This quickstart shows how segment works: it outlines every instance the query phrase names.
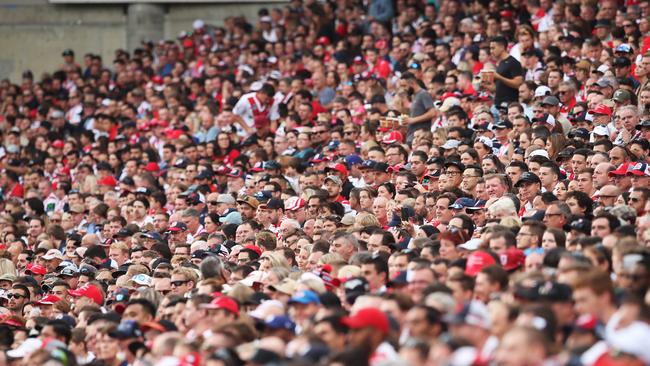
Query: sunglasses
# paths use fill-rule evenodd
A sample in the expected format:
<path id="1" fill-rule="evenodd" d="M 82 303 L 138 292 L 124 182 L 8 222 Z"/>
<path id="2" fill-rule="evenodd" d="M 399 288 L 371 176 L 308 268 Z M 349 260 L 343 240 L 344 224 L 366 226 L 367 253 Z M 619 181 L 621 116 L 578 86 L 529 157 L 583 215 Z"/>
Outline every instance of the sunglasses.
<path id="1" fill-rule="evenodd" d="M 208 204 L 214 206 L 218 205 L 220 203 L 217 201 L 209 201 Z"/>
<path id="2" fill-rule="evenodd" d="M 170 282 L 171 286 L 175 287 L 179 287 L 189 282 L 189 280 L 186 280 L 182 281 L 174 281 Z"/>
<path id="3" fill-rule="evenodd" d="M 24 298 L 28 297 L 23 295 L 17 294 L 7 294 L 7 298 L 10 299 L 16 298 L 17 299 Z"/>

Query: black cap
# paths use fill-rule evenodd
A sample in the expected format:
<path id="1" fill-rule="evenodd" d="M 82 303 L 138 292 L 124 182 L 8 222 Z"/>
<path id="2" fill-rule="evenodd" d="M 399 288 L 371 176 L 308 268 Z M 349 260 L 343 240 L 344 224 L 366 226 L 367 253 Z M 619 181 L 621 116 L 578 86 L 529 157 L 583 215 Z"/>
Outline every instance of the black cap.
<path id="1" fill-rule="evenodd" d="M 570 286 L 552 281 L 546 281 L 544 282 L 540 282 L 529 285 L 517 285 L 514 292 L 516 297 L 526 300 L 531 301 L 567 302 L 572 300 L 572 290 Z"/>
<path id="2" fill-rule="evenodd" d="M 208 251 L 202 250 L 197 250 L 192 253 L 191 258 L 196 259 L 203 259 L 214 255 L 214 254 Z"/>
<path id="3" fill-rule="evenodd" d="M 581 218 L 578 219 L 573 221 L 569 224 L 569 226 L 571 230 L 575 230 L 583 233 L 587 235 L 590 235 L 591 229 L 591 221 L 587 219 Z"/>
<path id="4" fill-rule="evenodd" d="M 507 120 L 500 120 L 500 121 L 496 123 L 493 125 L 495 129 L 509 129 L 513 128 L 513 126 L 511 122 Z"/>
<path id="5" fill-rule="evenodd" d="M 74 56 L 74 51 L 71 49 L 66 49 L 62 52 L 62 56 Z"/>
<path id="6" fill-rule="evenodd" d="M 260 204 L 259 208 L 262 209 L 280 209 L 280 208 L 284 209 L 284 204 L 282 200 L 280 199 L 274 198 L 270 198 L 266 203 Z"/>
<path id="7" fill-rule="evenodd" d="M 203 169 L 196 177 L 196 179 L 202 180 L 205 179 L 212 179 L 213 174 L 212 173 L 212 172 L 207 169 Z"/>
<path id="8" fill-rule="evenodd" d="M 604 27 L 611 27 L 611 21 L 608 19 L 600 19 L 599 21 L 598 19 L 595 25 L 595 28 Z"/>
<path id="9" fill-rule="evenodd" d="M 616 57 L 612 65 L 615 67 L 626 67 L 631 66 L 631 61 L 626 57 Z"/>
<path id="10" fill-rule="evenodd" d="M 116 237 L 128 237 L 133 235 L 134 233 L 130 230 L 126 228 L 122 228 L 113 236 Z"/>
<path id="11" fill-rule="evenodd" d="M 583 128 L 578 128 L 569 132 L 568 137 L 571 138 L 582 138 L 580 139 L 588 140 L 590 135 L 588 130 L 587 130 Z"/>
<path id="12" fill-rule="evenodd" d="M 454 166 L 458 167 L 461 172 L 465 170 L 465 166 L 460 161 L 453 159 L 451 160 L 449 160 L 444 163 L 444 167 L 447 168 L 450 166 Z"/>
<path id="13" fill-rule="evenodd" d="M 381 162 L 376 162 L 374 166 L 374 170 L 380 172 L 388 172 L 388 171 L 390 167 L 387 163 Z"/>
<path id="14" fill-rule="evenodd" d="M 174 162 L 174 167 L 177 168 L 181 169 L 185 169 L 189 163 L 188 159 L 180 158 Z"/>
<path id="15" fill-rule="evenodd" d="M 572 301 L 572 290 L 570 286 L 565 284 L 552 281 L 547 281 L 538 285 L 537 290 L 539 295 L 539 299 L 543 301 L 558 302 L 565 302 Z"/>
<path id="16" fill-rule="evenodd" d="M 536 174 L 529 172 L 524 172 L 521 176 L 519 180 L 516 182 L 515 187 L 518 187 L 525 183 L 538 183 L 542 184 L 540 179 Z"/>
<path id="17" fill-rule="evenodd" d="M 369 292 L 370 288 L 368 281 L 363 277 L 354 277 L 347 280 L 344 285 L 344 289 L 346 298 L 346 303 L 353 304 L 357 297 Z"/>

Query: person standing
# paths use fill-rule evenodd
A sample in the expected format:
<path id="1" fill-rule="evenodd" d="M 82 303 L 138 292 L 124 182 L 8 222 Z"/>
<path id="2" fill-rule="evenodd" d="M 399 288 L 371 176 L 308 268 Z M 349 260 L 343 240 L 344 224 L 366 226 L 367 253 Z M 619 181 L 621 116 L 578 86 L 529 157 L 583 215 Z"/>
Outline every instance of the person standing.
<path id="1" fill-rule="evenodd" d="M 431 121 L 436 115 L 436 110 L 434 107 L 434 102 L 432 96 L 423 87 L 420 80 L 418 80 L 414 74 L 410 72 L 404 72 L 401 77 L 401 87 L 412 97 L 410 106 L 409 117 L 403 121 L 407 126 L 407 143 L 410 144 L 413 140 L 415 131 L 420 130 L 430 131 L 431 127 Z"/>
<path id="2" fill-rule="evenodd" d="M 510 103 L 518 100 L 518 88 L 524 81 L 524 71 L 520 62 L 509 54 L 507 50 L 508 42 L 506 38 L 501 36 L 496 36 L 490 40 L 490 53 L 497 62 L 496 72 L 488 73 L 488 82 L 494 81 L 495 93 L 494 106 L 499 105 L 504 102 Z"/>

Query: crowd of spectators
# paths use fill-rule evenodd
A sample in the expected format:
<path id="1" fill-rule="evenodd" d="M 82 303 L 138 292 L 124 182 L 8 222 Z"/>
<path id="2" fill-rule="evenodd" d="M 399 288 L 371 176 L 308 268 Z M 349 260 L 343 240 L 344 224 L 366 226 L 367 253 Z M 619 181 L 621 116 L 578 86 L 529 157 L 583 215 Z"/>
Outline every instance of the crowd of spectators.
<path id="1" fill-rule="evenodd" d="M 135 50 L 116 50 L 110 61 L 90 52 L 80 57 L 71 48 L 42 62 L 52 73 L 23 72 L 22 79 L 0 81 L 0 365 L 217 366 L 262 365 L 511 365 L 650 365 L 650 2 L 641 0 L 492 0 L 402 0 L 332 1 L 296 0 L 259 11 L 257 20 L 231 16 L 218 26 L 199 19 L 176 39 L 146 40 Z"/>

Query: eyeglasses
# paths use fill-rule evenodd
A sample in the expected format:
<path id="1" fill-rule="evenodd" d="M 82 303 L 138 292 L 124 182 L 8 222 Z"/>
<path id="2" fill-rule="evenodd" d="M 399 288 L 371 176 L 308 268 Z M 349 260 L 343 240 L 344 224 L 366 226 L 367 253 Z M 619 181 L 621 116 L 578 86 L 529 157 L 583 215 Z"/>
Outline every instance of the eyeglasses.
<path id="1" fill-rule="evenodd" d="M 170 283 L 172 287 L 179 287 L 189 282 L 189 280 L 179 280 L 177 281 L 171 281 Z"/>
<path id="2" fill-rule="evenodd" d="M 562 216 L 562 213 L 547 213 L 543 216 L 546 217 L 561 216 Z"/>
<path id="3" fill-rule="evenodd" d="M 13 294 L 11 293 L 6 295 L 8 299 L 12 299 L 14 298 L 18 299 L 22 298 L 26 298 L 27 296 L 19 294 Z"/>
<path id="4" fill-rule="evenodd" d="M 170 275 L 164 272 L 154 272 L 153 277 L 154 278 L 168 278 L 169 276 Z"/>
<path id="5" fill-rule="evenodd" d="M 325 130 L 321 130 L 323 131 L 313 131 L 313 134 L 322 134 L 328 132 Z"/>
<path id="6" fill-rule="evenodd" d="M 218 205 L 220 203 L 217 201 L 209 201 L 208 204 L 214 206 Z M 251 187 L 249 188 L 253 188 L 255 187 Z"/>
<path id="7" fill-rule="evenodd" d="M 460 171 L 447 171 L 449 170 L 443 172 L 445 173 L 443 174 L 451 176 L 456 176 L 462 174 L 462 172 Z"/>

